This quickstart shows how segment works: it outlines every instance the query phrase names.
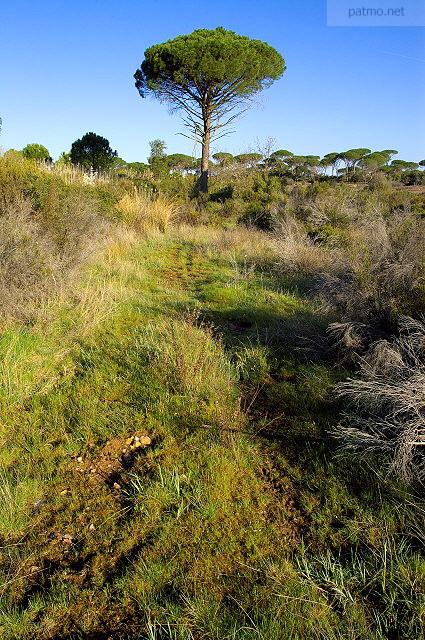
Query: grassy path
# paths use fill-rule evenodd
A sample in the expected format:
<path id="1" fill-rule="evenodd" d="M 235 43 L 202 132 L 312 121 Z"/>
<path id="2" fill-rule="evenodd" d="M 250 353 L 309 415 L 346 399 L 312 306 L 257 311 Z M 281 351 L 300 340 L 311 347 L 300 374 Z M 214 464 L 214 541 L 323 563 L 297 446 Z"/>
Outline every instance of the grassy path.
<path id="1" fill-rule="evenodd" d="M 315 344 L 327 323 L 311 303 L 295 293 L 283 290 L 272 268 L 274 249 L 264 235 L 245 232 L 244 237 L 184 230 L 146 240 L 131 251 L 116 246 L 87 276 L 84 296 L 62 308 L 47 335 L 36 328 L 12 332 L 0 347 L 14 366 L 3 374 L 0 539 L 1 543 L 0 637 L 7 639 L 201 639 L 420 638 L 421 558 L 410 548 L 406 513 L 395 504 L 396 491 L 389 487 L 379 490 L 352 465 L 334 459 L 332 448 L 320 439 L 338 411 L 331 400 L 332 383 L 345 373 L 328 367 Z M 306 345 L 316 358 L 306 357 Z"/>

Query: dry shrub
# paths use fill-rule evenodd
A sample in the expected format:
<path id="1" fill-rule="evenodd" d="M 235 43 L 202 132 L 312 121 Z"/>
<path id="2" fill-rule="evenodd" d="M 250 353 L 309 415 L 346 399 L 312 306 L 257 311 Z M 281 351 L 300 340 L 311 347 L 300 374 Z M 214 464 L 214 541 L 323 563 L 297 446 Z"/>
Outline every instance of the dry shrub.
<path id="1" fill-rule="evenodd" d="M 377 326 L 390 326 L 393 313 L 418 313 L 424 310 L 425 297 L 423 288 L 425 283 L 425 221 L 404 208 L 386 216 L 374 211 L 358 215 L 352 223 L 347 236 L 348 240 L 345 252 L 345 268 L 338 271 L 323 270 L 318 279 L 320 293 L 330 306 L 339 310 L 345 320 L 376 322 Z"/>
<path id="2" fill-rule="evenodd" d="M 70 283 L 77 269 L 91 258 L 104 244 L 110 233 L 110 226 L 90 207 L 90 203 L 76 196 L 67 198 L 60 214 L 52 217 L 34 213 L 30 200 L 19 196 L 0 205 L 0 317 L 4 320 L 27 320 L 33 317 L 34 305 L 59 292 L 62 288 Z"/>
<path id="3" fill-rule="evenodd" d="M 340 364 L 358 364 L 360 358 L 376 337 L 375 328 L 368 323 L 352 321 L 346 322 L 335 322 L 330 324 L 328 328 L 328 333 L 333 348 L 337 355 L 337 358 Z"/>
<path id="4" fill-rule="evenodd" d="M 279 233 L 276 242 L 276 247 L 278 255 L 277 265 L 277 270 L 283 273 L 292 273 L 307 276 L 317 276 L 323 272 L 331 274 L 339 273 L 342 269 L 344 265 L 343 256 L 341 250 L 331 247 L 315 244 L 309 237 L 304 229 L 298 222 L 293 219 L 288 219 L 281 224 Z"/>
<path id="5" fill-rule="evenodd" d="M 288 217 L 282 227 L 280 243 L 281 250 L 280 269 L 285 272 L 298 272 L 311 275 L 313 288 L 331 309 L 337 310 L 345 321 L 368 321 L 375 319 L 379 323 L 389 326 L 395 313 L 415 315 L 425 310 L 425 220 L 415 213 L 415 203 L 412 198 L 389 189 L 352 188 L 347 185 L 317 185 L 307 187 L 298 187 L 292 191 L 286 211 L 287 217 L 292 212 L 297 221 Z"/>
<path id="6" fill-rule="evenodd" d="M 374 343 L 361 361 L 360 368 L 361 379 L 351 379 L 337 386 L 337 394 L 347 402 L 348 409 L 339 425 L 332 432 L 341 442 L 344 449 L 358 452 L 364 455 L 377 454 L 386 455 L 388 471 L 399 476 L 405 480 L 424 482 L 425 478 L 424 450 L 425 442 L 425 322 L 402 316 L 399 325 L 399 335 L 391 341 L 381 340 Z"/>
<path id="7" fill-rule="evenodd" d="M 84 186 L 78 183 L 81 177 L 81 172 L 70 170 L 68 181 L 62 179 L 56 172 L 24 160 L 6 157 L 0 159 L 0 317 L 4 320 L 28 320 L 33 318 L 36 306 L 50 297 L 66 291 L 73 280 L 80 266 L 91 260 L 97 252 L 115 239 L 120 227 L 105 220 L 105 214 L 112 218 L 117 216 L 113 209 L 117 193 L 122 194 L 122 186 L 112 183 L 101 186 Z"/>
<path id="8" fill-rule="evenodd" d="M 22 199 L 8 206 L 3 206 L 0 217 L 0 298 L 1 308 L 0 313 L 3 317 L 8 318 L 19 316 L 24 312 L 23 306 L 30 301 L 39 299 L 53 288 L 55 284 L 55 276 L 58 270 L 58 261 L 52 250 L 52 244 L 32 217 L 31 203 Z"/>
<path id="9" fill-rule="evenodd" d="M 159 195 L 153 198 L 135 187 L 132 193 L 126 193 L 119 201 L 116 206 L 121 216 L 121 220 L 126 224 L 138 231 L 144 233 L 151 230 L 157 230 L 164 232 L 169 225 L 176 217 L 178 206 L 173 200 L 163 195 Z"/>
<path id="10" fill-rule="evenodd" d="M 55 250 L 60 261 L 60 267 L 63 273 L 69 271 L 88 261 L 104 244 L 107 238 L 111 235 L 112 227 L 100 214 L 95 202 L 87 198 L 83 192 L 75 191 L 68 193 L 60 204 L 60 210 L 46 219 L 43 224 L 45 231 L 51 236 L 55 246 Z"/>

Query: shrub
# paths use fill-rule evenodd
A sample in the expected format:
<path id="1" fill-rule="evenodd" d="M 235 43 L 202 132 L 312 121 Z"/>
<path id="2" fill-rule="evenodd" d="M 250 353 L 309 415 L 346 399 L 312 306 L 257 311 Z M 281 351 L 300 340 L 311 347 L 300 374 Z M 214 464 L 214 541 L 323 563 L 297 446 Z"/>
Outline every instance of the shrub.
<path id="1" fill-rule="evenodd" d="M 38 299 L 53 287 L 55 274 L 58 265 L 53 252 L 51 243 L 31 216 L 31 204 L 26 200 L 22 199 L 3 207 L 0 212 L 0 290 L 1 316 L 8 318 L 15 317 L 23 312 L 23 307 L 28 301 Z"/>
<path id="2" fill-rule="evenodd" d="M 398 313 L 416 314 L 425 311 L 425 292 L 423 287 L 425 280 L 425 221 L 415 215 L 408 209 L 399 209 L 389 215 L 373 212 L 358 215 L 351 225 L 345 257 L 346 267 L 338 273 L 324 273 L 320 275 L 320 289 L 322 294 L 332 307 L 339 309 L 345 320 L 374 320 L 384 328 L 392 325 L 392 317 Z"/>
<path id="3" fill-rule="evenodd" d="M 287 208 L 288 212 L 292 214 L 295 218 L 308 224 L 313 228 L 328 225 L 335 227 L 345 227 L 356 213 L 355 193 L 345 184 L 333 185 L 326 183 L 315 183 L 312 185 L 295 187 L 291 193 Z"/>
<path id="4" fill-rule="evenodd" d="M 18 318 L 27 319 L 32 317 L 34 304 L 59 291 L 64 284 L 69 281 L 76 268 L 87 261 L 99 248 L 113 228 L 101 215 L 98 202 L 91 187 L 83 187 L 78 184 L 67 184 L 58 176 L 25 160 L 2 158 L 0 165 L 0 317 L 9 320 Z"/>
<path id="5" fill-rule="evenodd" d="M 319 244 L 317 244 L 299 223 L 293 219 L 289 218 L 280 225 L 276 245 L 277 252 L 279 257 L 276 265 L 279 272 L 284 273 L 291 273 L 300 275 L 317 277 L 324 272 L 332 274 L 341 270 L 343 265 L 341 252 L 336 249 Z"/>
<path id="6" fill-rule="evenodd" d="M 339 425 L 333 430 L 333 434 L 340 440 L 344 449 L 358 452 L 364 455 L 381 454 L 386 457 L 388 470 L 407 481 L 417 481 L 423 483 L 425 479 L 424 449 L 425 441 L 425 323 L 405 316 L 400 320 L 398 337 L 390 341 L 382 340 L 374 343 L 360 363 L 361 379 L 351 379 L 336 386 L 338 395 L 348 403 L 348 409 Z"/>
<path id="7" fill-rule="evenodd" d="M 238 220 L 238 222 L 248 226 L 252 226 L 264 231 L 271 231 L 275 225 L 274 213 L 260 203 L 253 202 L 245 206 L 245 210 L 242 216 Z"/>

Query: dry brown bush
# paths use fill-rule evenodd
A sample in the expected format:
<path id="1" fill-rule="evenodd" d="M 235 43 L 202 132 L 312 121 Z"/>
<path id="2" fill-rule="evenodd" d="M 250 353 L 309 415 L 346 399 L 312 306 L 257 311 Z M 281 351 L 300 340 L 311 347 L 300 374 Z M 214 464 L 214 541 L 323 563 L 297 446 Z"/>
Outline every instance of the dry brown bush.
<path id="1" fill-rule="evenodd" d="M 425 221 L 408 210 L 400 210 L 387 217 L 376 213 L 359 214 L 350 226 L 345 257 L 346 268 L 338 272 L 324 271 L 320 276 L 320 292 L 331 306 L 340 310 L 345 320 L 375 320 L 379 323 L 388 323 L 395 313 L 416 313 L 424 310 L 421 306 L 425 301 L 423 297 L 423 287 L 425 283 Z"/>
<path id="2" fill-rule="evenodd" d="M 357 210 L 357 206 L 355 194 L 347 185 L 339 184 L 337 185 L 326 185 L 305 187 L 297 187 L 292 191 L 288 205 L 287 210 L 298 219 L 308 223 L 316 228 L 325 225 L 338 225 L 351 219 L 355 216 Z"/>
<path id="3" fill-rule="evenodd" d="M 400 320 L 398 337 L 391 341 L 381 340 L 374 343 L 360 363 L 361 379 L 351 379 L 337 386 L 337 393 L 349 405 L 340 424 L 333 431 L 333 435 L 339 439 L 342 444 L 343 449 L 357 452 L 361 455 L 382 454 L 386 457 L 388 471 L 399 476 L 408 482 L 417 481 L 423 483 L 425 479 L 425 325 L 424 321 L 416 320 L 405 316 Z"/>
<path id="4" fill-rule="evenodd" d="M 111 231 L 111 225 L 100 214 L 94 202 L 90 200 L 81 192 L 71 192 L 62 202 L 59 212 L 45 221 L 43 225 L 45 232 L 51 236 L 60 262 L 61 271 L 69 271 L 90 259 L 104 243 Z"/>
<path id="5" fill-rule="evenodd" d="M 318 276 L 323 273 L 332 274 L 340 273 L 345 268 L 344 256 L 341 250 L 337 248 L 316 244 L 313 241 L 308 235 L 302 225 L 293 218 L 290 218 L 280 224 L 276 239 L 276 250 L 278 255 L 278 259 L 276 265 L 279 272 L 284 273 L 290 273 L 307 276 Z"/>
<path id="6" fill-rule="evenodd" d="M 414 200 L 388 187 L 373 189 L 361 187 L 352 188 L 348 185 L 328 185 L 318 184 L 298 187 L 291 192 L 280 237 L 280 269 L 284 272 L 299 272 L 311 275 L 316 285 L 314 289 L 332 309 L 337 309 L 345 321 L 369 321 L 372 317 L 387 320 L 394 312 L 416 314 L 425 308 L 425 220 L 415 213 Z"/>
<path id="7" fill-rule="evenodd" d="M 12 204 L 3 207 L 0 218 L 0 314 L 6 318 L 18 316 L 23 312 L 23 304 L 41 297 L 55 285 L 55 278 L 58 268 L 58 262 L 55 258 L 51 243 L 31 216 L 31 205 L 28 201 L 21 199 Z"/>
<path id="8" fill-rule="evenodd" d="M 116 221 L 117 213 L 113 206 L 125 190 L 123 183 L 101 180 L 101 184 L 85 185 L 82 172 L 67 170 L 65 180 L 59 171 L 52 171 L 28 161 L 6 157 L 0 159 L 0 320 L 27 320 L 34 318 L 35 308 L 50 297 L 64 293 L 74 281 L 80 267 L 90 261 L 98 251 L 115 240 L 121 232 L 121 226 Z"/>
<path id="9" fill-rule="evenodd" d="M 70 282 L 76 269 L 100 249 L 108 234 L 108 224 L 92 211 L 87 202 L 78 198 L 69 198 L 60 216 L 48 220 L 34 213 L 31 202 L 27 199 L 19 196 L 8 202 L 3 202 L 0 209 L 0 317 L 4 320 L 20 319 L 25 320 L 32 317 L 34 304 L 57 292 L 65 285 Z"/>

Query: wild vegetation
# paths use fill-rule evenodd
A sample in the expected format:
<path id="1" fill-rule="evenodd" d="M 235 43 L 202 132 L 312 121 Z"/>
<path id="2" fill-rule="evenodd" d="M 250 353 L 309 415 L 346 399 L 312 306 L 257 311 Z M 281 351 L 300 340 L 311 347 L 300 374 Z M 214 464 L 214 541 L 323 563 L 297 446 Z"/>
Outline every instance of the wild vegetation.
<path id="1" fill-rule="evenodd" d="M 1 545 L 2 549 L 0 627 L 3 638 L 183 638 L 421 638 L 424 599 L 423 506 L 420 497 L 423 425 L 420 383 L 423 366 L 424 253 L 423 214 L 424 196 L 386 178 L 360 183 L 314 179 L 293 184 L 270 169 L 251 167 L 213 175 L 207 202 L 192 197 L 195 175 L 169 172 L 159 152 L 142 172 L 127 168 L 97 177 L 61 162 L 52 167 L 6 153 L 0 161 L 2 254 L 1 259 Z"/>
<path id="2" fill-rule="evenodd" d="M 424 525 L 425 199 L 423 163 L 395 161 L 396 150 L 353 149 L 324 156 L 297 156 L 268 140 L 237 156 L 217 150 L 208 166 L 211 122 L 203 132 L 203 159 L 167 152 L 164 140 L 152 140 L 149 161 L 126 163 L 102 136 L 89 131 L 54 163 L 46 147 L 33 143 L 0 157 L 0 633 L 5 640 L 255 640 L 419 640 L 424 637 L 425 587 Z M 245 63 L 255 49 L 270 56 L 270 66 L 259 62 L 231 96 L 235 105 L 282 74 L 284 61 L 266 45 L 220 29 L 190 36 L 186 75 L 179 76 L 178 97 L 188 90 L 187 68 L 207 77 L 213 67 L 207 55 L 198 63 L 200 40 L 218 38 L 223 74 L 214 78 L 217 94 L 201 93 L 210 107 L 225 88 L 226 69 L 239 76 L 233 48 Z M 149 49 L 136 81 L 161 97 L 171 81 L 161 64 L 183 65 L 180 39 Z"/>

